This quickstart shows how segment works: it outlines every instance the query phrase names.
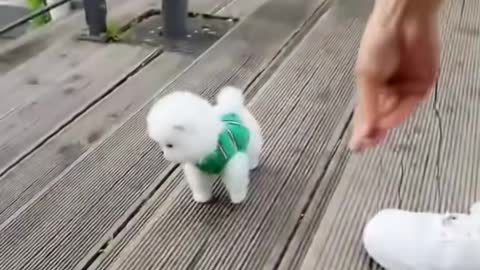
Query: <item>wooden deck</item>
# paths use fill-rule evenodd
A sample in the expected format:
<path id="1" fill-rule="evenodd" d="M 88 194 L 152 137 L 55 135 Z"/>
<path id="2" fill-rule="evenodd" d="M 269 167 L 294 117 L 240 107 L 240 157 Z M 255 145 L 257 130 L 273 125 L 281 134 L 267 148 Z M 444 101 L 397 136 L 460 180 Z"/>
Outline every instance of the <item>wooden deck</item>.
<path id="1" fill-rule="evenodd" d="M 432 99 L 409 121 L 390 137 L 386 145 L 362 155 L 352 155 L 345 146 L 350 133 L 354 93 L 352 70 L 360 38 L 372 1 L 344 0 L 190 0 L 192 11 L 237 17 L 241 20 L 223 37 L 206 51 L 176 52 L 154 47 L 80 42 L 72 38 L 84 19 L 81 13 L 14 41 L 0 44 L 0 247 L 0 269 L 60 269 L 130 269 L 135 270 L 158 269 L 305 269 L 350 270 L 377 269 L 362 249 L 360 235 L 366 220 L 382 207 L 397 207 L 414 210 L 465 211 L 473 201 L 480 199 L 480 115 L 479 111 L 480 91 L 480 0 L 447 1 L 442 11 L 443 51 L 441 76 Z M 211 98 L 227 83 L 245 89 L 249 106 L 262 124 L 266 140 L 260 168 L 253 174 L 250 198 L 242 205 L 232 206 L 220 186 L 216 188 L 217 203 L 201 205 L 193 203 L 179 167 L 163 160 L 155 144 L 145 136 L 145 114 L 155 99 L 171 91 L 187 89 Z M 157 0 L 109 0 L 109 17 L 119 21 L 128 20 L 157 5 Z"/>

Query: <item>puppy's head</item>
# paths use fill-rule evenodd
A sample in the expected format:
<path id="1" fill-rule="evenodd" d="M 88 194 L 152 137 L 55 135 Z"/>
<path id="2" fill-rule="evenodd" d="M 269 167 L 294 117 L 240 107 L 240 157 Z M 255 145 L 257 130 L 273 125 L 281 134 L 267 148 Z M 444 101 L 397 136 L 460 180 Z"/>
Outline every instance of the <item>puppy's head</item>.
<path id="1" fill-rule="evenodd" d="M 196 162 L 216 149 L 218 136 L 222 128 L 222 124 L 210 103 L 198 96 L 191 93 L 183 92 L 175 92 L 164 97 L 154 104 L 147 117 L 147 130 L 148 136 L 159 144 L 166 160 L 179 163 L 192 162 Z"/>

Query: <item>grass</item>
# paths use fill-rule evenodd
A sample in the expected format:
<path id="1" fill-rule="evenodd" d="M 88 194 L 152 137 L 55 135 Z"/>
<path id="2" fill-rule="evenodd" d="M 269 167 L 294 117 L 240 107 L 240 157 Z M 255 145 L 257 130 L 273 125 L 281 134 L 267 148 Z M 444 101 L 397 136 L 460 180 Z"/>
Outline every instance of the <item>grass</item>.
<path id="1" fill-rule="evenodd" d="M 126 27 L 119 25 L 121 24 L 115 21 L 111 20 L 107 22 L 107 35 L 110 40 L 115 42 L 124 40 L 129 34 L 129 28 L 131 27 L 127 27 L 127 29 L 125 29 Z"/>

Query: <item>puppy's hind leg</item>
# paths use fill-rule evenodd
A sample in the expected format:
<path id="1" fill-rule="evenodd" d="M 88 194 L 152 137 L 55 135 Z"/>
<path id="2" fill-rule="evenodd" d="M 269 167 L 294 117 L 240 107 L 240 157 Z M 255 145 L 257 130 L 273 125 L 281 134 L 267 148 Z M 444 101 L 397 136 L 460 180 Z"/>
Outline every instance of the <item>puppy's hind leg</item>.
<path id="1" fill-rule="evenodd" d="M 243 202 L 246 197 L 248 192 L 249 180 L 249 159 L 247 153 L 237 153 L 227 164 L 222 177 L 223 182 L 229 194 L 232 203 L 237 204 Z"/>
<path id="2" fill-rule="evenodd" d="M 197 167 L 192 164 L 185 164 L 183 168 L 186 179 L 192 193 L 194 200 L 199 203 L 204 203 L 209 202 L 212 198 L 212 192 L 213 178 L 199 170 Z"/>
<path id="3" fill-rule="evenodd" d="M 251 143 L 248 148 L 247 153 L 248 151 L 249 166 L 249 170 L 254 170 L 258 167 L 260 159 L 261 150 L 262 146 L 262 140 L 260 136 L 260 134 L 253 136 L 252 135 L 252 139 Z"/>
<path id="4" fill-rule="evenodd" d="M 249 169 L 254 170 L 258 167 L 261 153 L 263 145 L 263 138 L 260 126 L 252 114 L 245 109 L 244 114 L 244 118 L 250 130 L 250 140 L 247 151 L 249 160 Z"/>

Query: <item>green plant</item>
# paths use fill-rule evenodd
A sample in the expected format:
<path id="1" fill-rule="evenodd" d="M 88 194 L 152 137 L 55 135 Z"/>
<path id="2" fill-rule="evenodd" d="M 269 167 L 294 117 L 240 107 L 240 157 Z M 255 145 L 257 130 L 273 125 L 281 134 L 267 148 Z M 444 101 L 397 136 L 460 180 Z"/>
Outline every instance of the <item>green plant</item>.
<path id="1" fill-rule="evenodd" d="M 120 23 L 113 21 L 107 21 L 107 35 L 110 40 L 115 42 L 116 41 L 120 41 L 126 39 L 130 32 L 130 27 L 121 26 Z"/>
<path id="2" fill-rule="evenodd" d="M 38 27 L 47 24 L 51 19 L 49 12 L 44 14 L 40 15 L 33 19 L 32 18 L 32 23 L 34 27 Z M 45 4 L 44 0 L 26 0 L 27 7 L 29 8 L 32 13 L 40 9 L 45 6 Z"/>

